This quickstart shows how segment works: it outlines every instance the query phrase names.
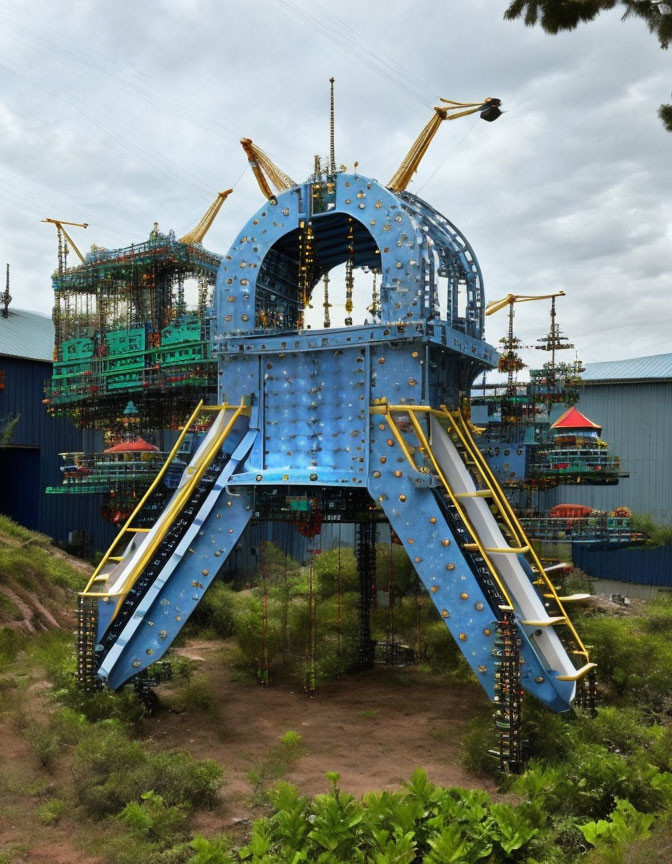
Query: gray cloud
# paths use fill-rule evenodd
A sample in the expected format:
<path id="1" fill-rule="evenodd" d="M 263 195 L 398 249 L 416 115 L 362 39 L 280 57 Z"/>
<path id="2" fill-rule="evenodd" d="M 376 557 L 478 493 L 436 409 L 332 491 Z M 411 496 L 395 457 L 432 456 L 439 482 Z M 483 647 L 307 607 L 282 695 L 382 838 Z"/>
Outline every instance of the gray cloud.
<path id="1" fill-rule="evenodd" d="M 84 248 L 92 242 L 115 247 L 145 238 L 154 220 L 181 233 L 196 223 L 218 191 L 240 179 L 207 238 L 207 246 L 222 253 L 262 200 L 237 141 L 248 134 L 298 181 L 310 174 L 313 154 L 328 152 L 328 77 L 337 78 L 337 159 L 386 182 L 429 116 L 436 95 L 459 99 L 501 96 L 508 113 L 494 125 L 466 119 L 443 125 L 411 187 L 454 221 L 469 238 L 481 262 L 489 298 L 564 289 L 568 295 L 558 306 L 562 326 L 586 361 L 672 351 L 670 292 L 672 285 L 671 137 L 657 122 L 655 107 L 670 96 L 668 58 L 639 21 L 622 23 L 616 13 L 557 38 L 501 18 L 506 2 L 457 0 L 453 3 L 345 0 L 329 7 L 324 0 L 198 0 L 98 3 L 0 0 L 0 259 L 11 261 L 16 306 L 51 310 L 50 274 L 55 264 L 55 235 L 38 220 L 46 216 L 90 222 L 90 229 L 76 233 Z M 547 326 L 547 303 L 521 305 L 516 318 L 520 338 L 531 345 Z M 488 319 L 488 340 L 495 343 L 506 327 L 503 313 Z"/>

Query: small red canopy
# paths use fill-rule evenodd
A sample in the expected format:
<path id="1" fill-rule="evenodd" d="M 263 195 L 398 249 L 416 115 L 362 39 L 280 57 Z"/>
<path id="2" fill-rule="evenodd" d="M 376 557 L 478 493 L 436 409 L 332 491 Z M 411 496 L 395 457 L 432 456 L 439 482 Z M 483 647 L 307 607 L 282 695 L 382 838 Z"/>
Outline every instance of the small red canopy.
<path id="1" fill-rule="evenodd" d="M 595 429 L 599 432 L 603 428 L 586 417 L 574 407 L 570 407 L 552 424 L 551 429 L 565 429 L 569 430 L 588 429 Z"/>
<path id="2" fill-rule="evenodd" d="M 132 441 L 128 441 L 122 442 L 104 450 L 104 453 L 108 454 L 112 453 L 135 452 L 158 452 L 159 448 L 139 437 Z"/>
<path id="3" fill-rule="evenodd" d="M 550 509 L 549 514 L 550 518 L 579 518 L 588 516 L 593 512 L 591 506 L 572 504 L 559 504 Z"/>

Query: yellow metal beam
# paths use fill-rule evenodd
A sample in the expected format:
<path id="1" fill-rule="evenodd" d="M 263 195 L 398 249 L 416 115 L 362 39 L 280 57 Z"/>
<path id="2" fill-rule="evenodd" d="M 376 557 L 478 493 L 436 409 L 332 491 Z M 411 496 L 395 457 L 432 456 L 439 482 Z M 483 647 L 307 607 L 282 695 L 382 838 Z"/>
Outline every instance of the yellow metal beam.
<path id="1" fill-rule="evenodd" d="M 526 547 L 531 559 L 541 578 L 534 580 L 534 584 L 546 586 L 550 593 L 546 596 L 555 601 L 560 612 L 564 613 L 562 599 L 551 582 L 534 548 L 530 543 L 509 502 L 498 483 L 485 459 L 473 440 L 466 420 L 459 411 L 452 413 L 443 404 L 440 411 L 426 405 L 411 406 L 400 404 L 391 404 L 384 397 L 370 405 L 370 414 L 386 414 L 390 419 L 393 413 L 407 413 L 414 424 L 418 424 L 414 415 L 426 413 L 432 414 L 448 423 L 461 440 L 466 451 L 472 458 L 478 471 L 491 492 L 499 513 L 513 537 L 517 538 L 520 549 Z M 589 659 L 589 654 L 570 619 L 565 615 L 564 620 L 574 641 L 580 648 L 571 652 Z M 479 544 L 463 544 L 466 549 L 481 551 Z M 431 450 L 427 449 L 428 455 L 433 462 Z M 441 479 L 441 473 L 435 468 Z"/>
<path id="2" fill-rule="evenodd" d="M 574 674 L 568 675 L 560 675 L 556 676 L 556 680 L 561 681 L 576 681 L 584 677 L 589 672 L 597 666 L 597 664 L 593 662 L 589 662 L 579 669 Z"/>
<path id="3" fill-rule="evenodd" d="M 117 546 L 124 534 L 130 531 L 132 521 L 140 511 L 163 477 L 172 461 L 176 456 L 186 435 L 188 430 L 197 418 L 203 406 L 203 400 L 200 400 L 196 408 L 182 430 L 166 461 L 150 486 L 144 494 L 104 556 L 94 571 L 87 585 L 81 595 L 89 594 L 89 589 Z"/>
<path id="4" fill-rule="evenodd" d="M 430 459 L 436 472 L 460 517 L 468 529 L 475 542 L 479 552 L 482 556 L 490 573 L 498 586 L 506 603 L 512 606 L 512 601 L 506 588 L 497 571 L 490 560 L 487 550 L 483 546 L 466 513 L 455 496 L 433 453 L 426 435 L 414 413 L 411 405 L 411 410 L 407 409 L 409 417 L 414 428 L 419 442 Z"/>
<path id="5" fill-rule="evenodd" d="M 211 444 L 207 452 L 202 455 L 195 466 L 195 471 L 189 479 L 178 491 L 175 497 L 169 504 L 162 521 L 131 571 L 126 577 L 121 588 L 108 596 L 115 596 L 119 598 L 113 615 L 110 620 L 114 620 L 120 608 L 122 601 L 138 577 L 142 573 L 185 505 L 200 482 L 207 469 L 224 443 L 245 407 L 241 404 L 233 413 L 227 424 Z"/>
<path id="6" fill-rule="evenodd" d="M 86 263 L 85 259 L 77 246 L 63 226 L 68 225 L 77 227 L 88 228 L 88 223 L 78 223 L 67 221 L 57 220 L 50 218 L 44 218 L 41 222 L 53 224 L 62 232 L 70 246 L 79 258 L 82 264 Z"/>

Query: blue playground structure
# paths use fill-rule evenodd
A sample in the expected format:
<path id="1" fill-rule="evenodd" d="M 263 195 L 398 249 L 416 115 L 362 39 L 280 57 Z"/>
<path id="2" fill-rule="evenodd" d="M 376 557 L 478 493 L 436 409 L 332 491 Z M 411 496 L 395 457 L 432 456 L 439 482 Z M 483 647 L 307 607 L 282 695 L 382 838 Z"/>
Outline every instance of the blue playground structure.
<path id="1" fill-rule="evenodd" d="M 151 684 L 151 666 L 165 654 L 251 522 L 278 519 L 297 509 L 357 524 L 358 561 L 365 567 L 367 546 L 375 542 L 375 524 L 387 522 L 400 539 L 424 586 L 489 698 L 495 702 L 503 768 L 520 761 L 520 701 L 523 688 L 556 712 L 590 697 L 593 665 L 565 610 L 565 603 L 584 596 L 559 597 L 472 436 L 471 424 L 459 408 L 477 376 L 498 363 L 497 351 L 483 340 L 484 288 L 478 261 L 467 240 L 451 222 L 393 178 L 387 186 L 371 178 L 336 169 L 333 158 L 303 183 L 295 184 L 249 141 L 244 145 L 258 179 L 268 175 L 278 194 L 260 182 L 268 200 L 246 223 L 223 258 L 217 274 L 212 327 L 218 386 L 217 405 L 198 403 L 158 476 L 141 499 L 79 599 L 79 681 L 86 687 L 101 682 L 116 690 L 131 680 L 141 689 Z M 318 303 L 318 283 L 339 265 L 346 265 L 346 324 L 310 329 L 306 323 L 306 307 Z M 352 272 L 363 267 L 379 279 L 365 323 L 352 325 Z M 188 462 L 171 496 L 160 490 L 177 453 Z M 468 107 L 468 111 L 492 112 L 495 100 Z M 324 316 L 331 325 L 327 278 L 324 282 Z M 185 457 L 184 436 L 195 432 L 191 453 Z"/>

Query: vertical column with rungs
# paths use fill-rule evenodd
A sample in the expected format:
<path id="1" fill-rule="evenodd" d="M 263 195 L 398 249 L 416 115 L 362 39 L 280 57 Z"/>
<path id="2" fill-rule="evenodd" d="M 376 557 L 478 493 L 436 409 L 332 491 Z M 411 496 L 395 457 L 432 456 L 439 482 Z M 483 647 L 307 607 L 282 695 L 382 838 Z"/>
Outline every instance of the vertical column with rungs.
<path id="1" fill-rule="evenodd" d="M 520 674 L 520 639 L 513 612 L 505 609 L 496 625 L 497 634 L 493 651 L 495 659 L 495 690 L 494 701 L 496 708 L 494 718 L 499 741 L 499 759 L 501 771 L 516 773 L 522 768 L 521 736 L 520 731 L 522 690 Z"/>
<path id="2" fill-rule="evenodd" d="M 371 638 L 370 623 L 370 614 L 372 590 L 375 583 L 376 557 L 375 541 L 376 537 L 376 526 L 374 522 L 369 521 L 356 524 L 356 554 L 360 596 L 359 627 L 359 650 L 358 667 L 362 669 L 371 668 L 374 662 L 375 646 Z"/>
<path id="3" fill-rule="evenodd" d="M 596 706 L 597 694 L 597 680 L 594 668 L 586 674 L 577 684 L 577 688 L 575 700 L 575 704 L 577 707 L 590 712 L 592 716 L 596 716 L 597 712 Z"/>
<path id="4" fill-rule="evenodd" d="M 97 599 L 79 596 L 77 614 L 77 640 L 76 644 L 77 656 L 77 681 L 80 687 L 90 693 L 101 685 L 96 675 L 96 657 L 95 652 L 97 628 Z"/>

